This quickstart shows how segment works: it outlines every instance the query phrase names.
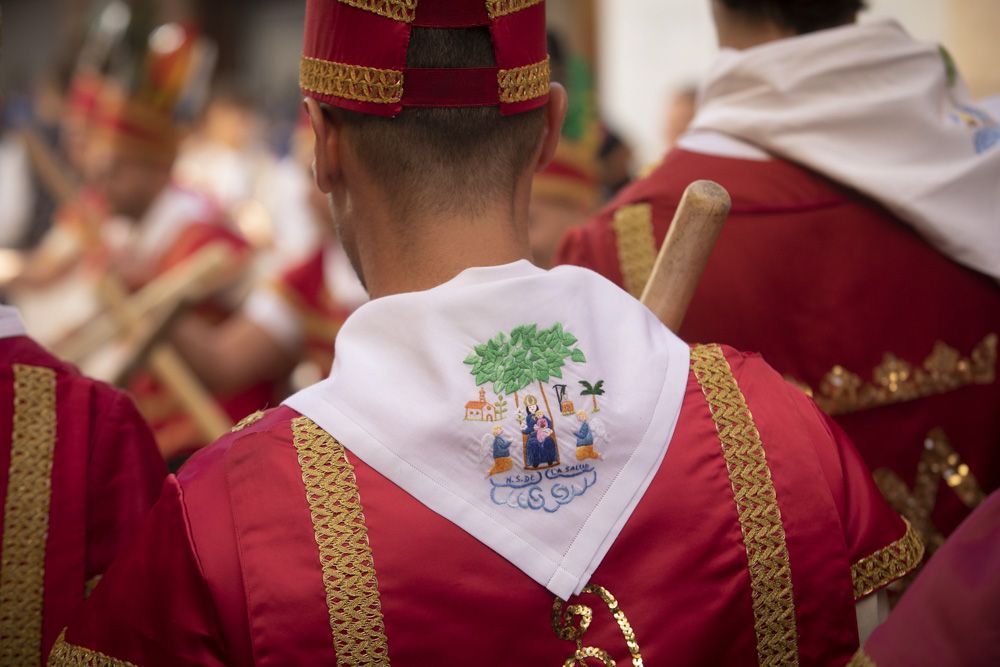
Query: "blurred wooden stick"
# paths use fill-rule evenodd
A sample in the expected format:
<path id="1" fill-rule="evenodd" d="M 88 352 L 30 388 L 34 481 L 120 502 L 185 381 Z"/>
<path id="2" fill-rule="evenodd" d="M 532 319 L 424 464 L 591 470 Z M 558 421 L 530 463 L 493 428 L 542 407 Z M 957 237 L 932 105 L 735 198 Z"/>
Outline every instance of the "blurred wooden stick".
<path id="1" fill-rule="evenodd" d="M 641 300 L 670 330 L 677 332 L 681 326 L 716 242 L 731 208 L 731 199 L 725 189 L 711 181 L 701 180 L 693 183 L 686 189 L 642 295 Z"/>

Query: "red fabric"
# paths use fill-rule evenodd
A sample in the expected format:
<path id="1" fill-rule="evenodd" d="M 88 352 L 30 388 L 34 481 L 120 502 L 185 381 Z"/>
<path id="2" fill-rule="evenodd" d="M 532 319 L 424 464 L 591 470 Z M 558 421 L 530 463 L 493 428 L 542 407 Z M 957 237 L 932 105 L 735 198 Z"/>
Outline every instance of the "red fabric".
<path id="1" fill-rule="evenodd" d="M 653 174 L 632 184 L 594 220 L 566 235 L 557 261 L 588 267 L 622 285 L 612 221 L 615 210 L 628 203 L 652 203 L 656 242 L 661 244 L 683 190 L 693 179 L 713 179 L 731 191 L 734 210 L 721 236 L 679 335 L 690 341 L 720 341 L 740 348 L 760 351 L 775 369 L 818 390 L 822 377 L 838 364 L 871 382 L 872 371 L 889 352 L 919 368 L 939 340 L 967 355 L 990 333 L 1000 333 L 1000 288 L 988 278 L 950 262 L 907 228 L 870 203 L 801 168 L 779 160 L 764 162 L 740 160 L 674 150 Z M 872 469 L 892 469 L 912 488 L 926 435 L 940 426 L 987 492 L 1000 484 L 1000 384 L 970 386 L 940 396 L 837 417 Z M 969 513 L 958 498 L 942 486 L 934 516 L 935 524 L 947 534 Z"/>
<path id="2" fill-rule="evenodd" d="M 56 377 L 56 442 L 53 458 L 46 551 L 43 608 L 43 657 L 47 654 L 59 633 L 80 610 L 87 582 L 104 573 L 123 544 L 135 534 L 141 521 L 153 504 L 166 470 L 150 431 L 127 396 L 109 386 L 80 376 L 74 368 L 56 359 L 26 337 L 0 339 L 0 404 L 7 406 L 0 411 L 0 499 L 8 496 L 14 394 L 13 365 L 18 364 L 53 369 Z"/>
<path id="3" fill-rule="evenodd" d="M 489 25 L 490 19 L 486 9 L 486 2 L 455 2 L 455 0 L 420 0 L 416 9 L 416 18 L 412 25 L 416 27 L 429 28 L 464 28 L 477 27 Z"/>
<path id="4" fill-rule="evenodd" d="M 880 667 L 900 667 L 952 665 L 991 667 L 1000 664 L 1000 542 L 1000 493 L 994 493 L 966 520 L 934 555 L 884 624 L 877 628 L 866 644 L 865 651 Z"/>
<path id="5" fill-rule="evenodd" d="M 141 539 L 107 577 L 69 641 L 138 664 L 251 664 L 272 665 L 335 663 L 319 556 L 290 427 L 298 413 L 282 406 L 242 432 L 228 436 L 193 458 L 169 488 Z M 646 664 L 752 665 L 757 659 L 746 551 L 717 431 L 701 389 L 692 374 L 676 432 L 661 469 L 592 580 L 612 591 L 635 630 Z M 553 596 L 496 554 L 349 454 L 355 469 L 377 575 L 391 661 L 396 665 L 559 664 L 573 653 L 574 644 L 556 639 L 550 624 Z M 791 564 L 801 664 L 843 665 L 858 646 L 850 563 L 903 536 L 904 524 L 881 500 L 848 441 L 833 436 L 815 407 L 756 357 L 727 351 L 727 357 L 759 426 L 775 484 Z M 601 601 L 585 596 L 595 615 L 584 645 L 605 648 L 623 665 L 629 657 L 619 628 Z"/>

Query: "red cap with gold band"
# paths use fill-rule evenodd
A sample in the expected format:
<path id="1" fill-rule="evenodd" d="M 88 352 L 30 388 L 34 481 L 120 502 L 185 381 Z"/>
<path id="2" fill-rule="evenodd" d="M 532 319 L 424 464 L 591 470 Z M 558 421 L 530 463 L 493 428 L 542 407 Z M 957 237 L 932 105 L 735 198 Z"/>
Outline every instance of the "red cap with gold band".
<path id="1" fill-rule="evenodd" d="M 546 45 L 544 0 L 308 0 L 304 53 L 299 74 L 304 94 L 321 102 L 344 109 L 393 118 L 405 108 L 498 106 L 505 116 L 544 106 L 549 95 L 549 67 Z M 406 68 L 410 34 L 413 28 L 490 28 L 497 66 L 488 68 Z"/>

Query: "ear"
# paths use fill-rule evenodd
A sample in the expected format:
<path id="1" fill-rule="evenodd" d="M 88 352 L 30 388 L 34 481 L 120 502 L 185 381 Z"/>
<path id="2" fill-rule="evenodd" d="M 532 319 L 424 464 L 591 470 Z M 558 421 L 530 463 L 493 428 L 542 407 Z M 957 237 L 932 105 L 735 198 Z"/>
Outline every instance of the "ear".
<path id="1" fill-rule="evenodd" d="M 315 99 L 307 98 L 303 102 L 305 110 L 309 117 L 315 137 L 313 170 L 317 187 L 324 193 L 330 193 L 341 176 L 339 145 L 341 130 L 324 112 L 319 103 Z"/>
<path id="2" fill-rule="evenodd" d="M 545 169 L 554 157 L 560 140 L 562 128 L 568 108 L 568 97 L 565 89 L 560 83 L 551 83 L 549 100 L 545 108 L 545 124 L 541 142 L 541 149 L 538 160 L 534 169 L 539 172 Z"/>

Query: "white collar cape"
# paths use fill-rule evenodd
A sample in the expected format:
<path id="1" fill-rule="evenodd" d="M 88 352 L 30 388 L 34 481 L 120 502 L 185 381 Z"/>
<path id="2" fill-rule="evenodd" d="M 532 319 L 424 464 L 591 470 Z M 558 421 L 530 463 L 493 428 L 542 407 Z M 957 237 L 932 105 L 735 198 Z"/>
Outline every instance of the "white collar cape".
<path id="1" fill-rule="evenodd" d="M 892 20 L 840 27 L 776 41 L 742 51 L 726 50 L 720 55 L 700 90 L 698 112 L 691 126 L 694 133 L 719 132 L 747 142 L 769 153 L 806 167 L 859 192 L 886 207 L 952 260 L 1000 280 L 1000 124 L 990 112 L 973 100 L 950 58 L 937 45 L 917 42 Z"/>
<path id="2" fill-rule="evenodd" d="M 571 266 L 546 272 L 522 260 L 506 266 L 469 269 L 447 283 L 428 291 L 384 297 L 361 306 L 339 332 L 331 377 L 289 398 L 285 404 L 313 420 L 355 455 L 438 514 L 456 524 L 564 600 L 582 591 L 640 500 L 664 458 L 683 403 L 689 368 L 690 348 L 629 295 L 596 273 Z"/>
<path id="3" fill-rule="evenodd" d="M 21 318 L 16 308 L 9 306 L 0 304 L 0 339 L 27 336 L 26 331 Z"/>

